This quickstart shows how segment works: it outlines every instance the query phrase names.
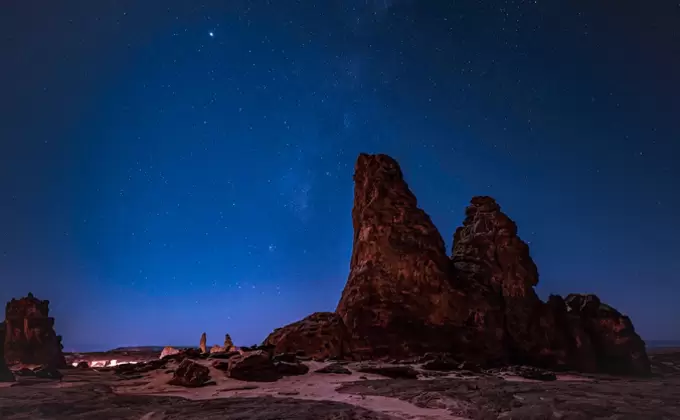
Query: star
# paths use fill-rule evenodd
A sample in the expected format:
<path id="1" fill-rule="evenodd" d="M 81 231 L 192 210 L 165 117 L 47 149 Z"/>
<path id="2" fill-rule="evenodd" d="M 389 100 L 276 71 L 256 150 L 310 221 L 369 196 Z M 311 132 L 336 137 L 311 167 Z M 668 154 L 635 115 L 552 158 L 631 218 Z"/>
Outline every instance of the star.
<path id="1" fill-rule="evenodd" d="M 213 32 L 209 32 L 209 36 L 212 37 L 214 37 L 214 33 Z"/>

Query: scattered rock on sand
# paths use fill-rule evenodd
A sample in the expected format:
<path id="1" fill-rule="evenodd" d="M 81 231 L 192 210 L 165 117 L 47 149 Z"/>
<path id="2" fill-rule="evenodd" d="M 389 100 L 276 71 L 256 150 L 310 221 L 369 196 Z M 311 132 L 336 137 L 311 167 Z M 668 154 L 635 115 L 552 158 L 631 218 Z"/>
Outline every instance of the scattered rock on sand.
<path id="1" fill-rule="evenodd" d="M 274 363 L 277 371 L 284 376 L 288 376 L 303 375 L 309 373 L 309 367 L 303 364 L 298 362 L 292 363 L 280 361 Z"/>
<path id="2" fill-rule="evenodd" d="M 315 371 L 315 373 L 328 374 L 338 374 L 349 375 L 352 373 L 349 369 L 342 365 L 337 363 L 333 363 L 326 366 Z"/>
<path id="3" fill-rule="evenodd" d="M 404 365 L 379 365 L 375 366 L 369 365 L 360 366 L 357 371 L 364 373 L 367 373 L 381 375 L 393 379 L 415 379 L 418 377 L 418 373 L 413 367 Z"/>
<path id="4" fill-rule="evenodd" d="M 172 378 L 167 384 L 188 387 L 198 387 L 203 386 L 210 381 L 209 368 L 188 359 L 184 359 L 175 371 Z"/>

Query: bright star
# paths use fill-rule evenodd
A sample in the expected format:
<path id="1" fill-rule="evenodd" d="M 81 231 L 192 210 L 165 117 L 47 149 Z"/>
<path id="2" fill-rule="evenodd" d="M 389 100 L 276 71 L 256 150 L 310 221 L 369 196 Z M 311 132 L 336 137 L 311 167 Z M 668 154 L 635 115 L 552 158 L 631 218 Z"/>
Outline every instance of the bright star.
<path id="1" fill-rule="evenodd" d="M 209 32 L 209 36 L 212 37 L 214 37 L 214 33 L 213 32 Z"/>

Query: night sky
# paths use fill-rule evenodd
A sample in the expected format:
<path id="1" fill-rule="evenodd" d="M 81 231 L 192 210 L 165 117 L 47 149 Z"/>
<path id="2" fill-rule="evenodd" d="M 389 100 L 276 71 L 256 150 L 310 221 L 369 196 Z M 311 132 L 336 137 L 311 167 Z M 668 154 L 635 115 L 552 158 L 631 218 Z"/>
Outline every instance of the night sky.
<path id="1" fill-rule="evenodd" d="M 49 300 L 66 349 L 91 350 L 127 345 L 197 345 L 201 332 L 207 332 L 209 344 L 218 343 L 229 332 L 238 346 L 258 343 L 273 329 L 317 311 L 334 310 L 348 275 L 352 241 L 353 164 L 359 152 L 388 153 L 400 162 L 408 183 L 450 247 L 452 236 L 472 195 L 493 195 L 517 225 L 540 269 L 539 295 L 591 292 L 630 316 L 644 339 L 680 339 L 680 164 L 680 4 L 676 1 L 447 1 L 369 0 L 65 1 L 5 1 L 0 12 L 0 302 L 31 293 Z"/>

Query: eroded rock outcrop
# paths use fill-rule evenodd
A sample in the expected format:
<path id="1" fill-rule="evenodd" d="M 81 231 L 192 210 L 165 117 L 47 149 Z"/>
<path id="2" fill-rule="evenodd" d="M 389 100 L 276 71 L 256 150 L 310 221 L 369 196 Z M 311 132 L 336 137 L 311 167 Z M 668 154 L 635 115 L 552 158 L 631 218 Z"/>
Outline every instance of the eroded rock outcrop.
<path id="1" fill-rule="evenodd" d="M 352 214 L 354 238 L 349 277 L 336 310 L 337 321 L 333 314 L 315 315 L 274 331 L 264 342 L 280 353 L 305 352 L 320 358 L 370 359 L 421 356 L 427 352 L 447 354 L 451 360 L 461 360 L 476 366 L 523 364 L 558 369 L 644 374 L 650 372 L 643 342 L 635 332 L 629 319 L 590 296 L 570 295 L 566 301 L 558 296 L 551 296 L 547 303 L 540 300 L 534 289 L 539 280 L 538 269 L 530 254 L 528 245 L 518 237 L 517 226 L 490 196 L 473 197 L 462 226 L 455 231 L 451 258 L 447 257 L 441 237 L 426 213 L 418 208 L 416 198 L 408 188 L 398 164 L 389 156 L 360 154 L 355 167 L 355 194 Z M 345 333 L 348 338 L 346 347 L 342 338 Z"/>
<path id="2" fill-rule="evenodd" d="M 484 334 L 489 325 L 480 325 L 477 341 L 493 344 L 493 335 L 500 338 L 496 350 L 504 349 L 513 362 L 551 366 L 568 364 L 568 359 L 563 334 L 557 329 L 555 316 L 536 295 L 534 288 L 538 283 L 539 277 L 537 267 L 530 255 L 528 245 L 518 237 L 516 224 L 504 213 L 493 198 L 485 196 L 472 197 L 471 203 L 466 209 L 466 217 L 462 226 L 457 229 L 454 235 L 452 259 L 455 271 L 457 286 L 467 291 L 468 295 L 475 296 L 475 304 L 471 309 L 472 313 L 481 312 L 487 324 L 489 318 L 493 319 L 493 334 Z"/>
<path id="3" fill-rule="evenodd" d="M 342 319 L 338 314 L 327 312 L 317 312 L 301 320 L 275 330 L 265 339 L 264 345 L 273 345 L 275 354 L 301 352 L 306 356 L 321 360 L 332 358 L 341 358 L 350 355 L 349 335 Z"/>
<path id="4" fill-rule="evenodd" d="M 361 154 L 356 162 L 354 178 L 355 184 L 354 206 L 352 212 L 354 238 L 349 277 L 336 310 L 349 330 L 355 355 L 372 358 L 383 356 L 401 357 L 425 352 L 450 350 L 457 309 L 463 296 L 452 289 L 450 282 L 450 264 L 442 238 L 427 214 L 418 207 L 416 199 L 404 179 L 399 165 L 390 156 Z"/>
<path id="5" fill-rule="evenodd" d="M 30 292 L 26 298 L 14 299 L 7 303 L 5 316 L 4 357 L 7 364 L 38 364 L 58 368 L 66 368 L 66 362 L 62 350 L 61 337 L 56 334 L 54 328 L 54 318 L 49 316 L 49 301 L 37 299 Z"/>
<path id="6" fill-rule="evenodd" d="M 602 303 L 596 295 L 588 294 L 569 294 L 565 300 L 569 314 L 580 317 L 582 327 L 589 336 L 597 361 L 598 370 L 610 373 L 617 374 L 648 375 L 651 371 L 650 362 L 646 352 L 645 343 L 635 331 L 633 324 L 629 318 L 610 306 Z"/>

